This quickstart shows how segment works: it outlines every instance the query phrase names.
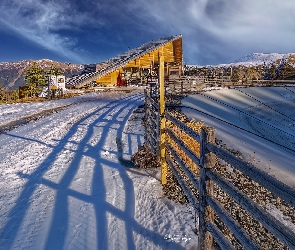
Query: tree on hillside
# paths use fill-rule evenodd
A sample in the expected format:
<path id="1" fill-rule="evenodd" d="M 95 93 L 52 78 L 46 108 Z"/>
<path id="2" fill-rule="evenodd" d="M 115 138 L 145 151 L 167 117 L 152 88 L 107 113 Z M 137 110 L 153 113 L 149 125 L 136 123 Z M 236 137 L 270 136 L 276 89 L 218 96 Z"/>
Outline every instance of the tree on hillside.
<path id="1" fill-rule="evenodd" d="M 234 66 L 232 70 L 231 81 L 236 82 L 240 81 L 238 80 L 243 80 L 244 76 L 245 78 L 245 73 L 243 67 L 239 66 L 235 67 Z"/>
<path id="2" fill-rule="evenodd" d="M 32 67 L 28 68 L 24 73 L 24 78 L 28 87 L 28 93 L 31 97 L 35 95 L 39 92 L 41 88 L 47 84 L 45 71 L 40 67 L 38 66 L 36 62 L 34 62 Z"/>
<path id="3" fill-rule="evenodd" d="M 272 63 L 269 68 L 268 71 L 270 78 L 270 79 L 274 80 L 277 79 L 277 71 L 278 73 L 277 68 L 277 66 L 273 63 Z"/>
<path id="4" fill-rule="evenodd" d="M 46 71 L 46 75 L 49 75 L 47 76 L 52 75 L 56 76 L 60 75 L 64 75 L 64 71 L 61 70 L 56 68 L 56 66 L 52 64 L 49 70 Z"/>
<path id="5" fill-rule="evenodd" d="M 287 62 L 285 62 L 281 64 L 278 70 L 277 77 L 279 79 L 285 79 L 292 78 L 295 74 L 295 70 L 291 64 Z"/>
<path id="6" fill-rule="evenodd" d="M 257 70 L 257 68 L 256 70 L 253 66 L 249 66 L 246 70 L 246 81 L 257 80 L 259 79 L 259 74 Z"/>

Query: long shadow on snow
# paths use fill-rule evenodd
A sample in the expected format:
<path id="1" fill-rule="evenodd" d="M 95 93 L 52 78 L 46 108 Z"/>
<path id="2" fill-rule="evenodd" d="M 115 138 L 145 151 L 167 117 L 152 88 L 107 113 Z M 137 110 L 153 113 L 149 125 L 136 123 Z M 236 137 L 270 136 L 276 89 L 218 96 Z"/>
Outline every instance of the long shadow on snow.
<path id="1" fill-rule="evenodd" d="M 30 198 L 36 189 L 37 185 L 38 184 L 42 183 L 42 177 L 51 166 L 54 162 L 59 153 L 63 150 L 68 142 L 72 140 L 69 139 L 75 134 L 78 129 L 78 126 L 85 121 L 90 117 L 96 113 L 100 111 L 106 109 L 103 107 L 99 108 L 81 119 L 74 124 L 73 124 L 72 128 L 64 137 L 48 156 L 43 162 L 29 177 L 27 175 L 28 180 L 24 187 L 24 188 L 17 201 L 15 206 L 13 207 L 8 216 L 10 219 L 2 229 L 1 231 L 0 238 L 1 239 L 9 238 L 7 249 L 11 248 L 11 247 L 24 218 L 29 205 Z M 77 168 L 78 163 L 69 168 Z M 59 184 L 58 184 L 61 188 L 65 188 Z M 19 173 L 20 177 L 23 174 Z M 15 214 L 19 215 L 16 218 Z M 111 103 L 116 103 L 115 101 Z M 71 175 L 74 176 L 74 173 Z"/>
<path id="2" fill-rule="evenodd" d="M 125 224 L 126 244 L 128 249 L 135 249 L 133 237 L 133 230 L 140 234 L 148 235 L 149 239 L 157 245 L 163 241 L 163 236 L 148 229 L 144 228 L 134 220 L 134 206 L 135 206 L 133 185 L 132 181 L 128 176 L 124 167 L 118 161 L 116 164 L 100 157 L 99 152 L 103 147 L 110 129 L 112 125 L 119 124 L 117 131 L 117 139 L 122 137 L 124 125 L 135 106 L 138 105 L 138 99 L 136 102 L 124 104 L 124 100 L 120 100 L 113 106 L 109 108 L 108 114 L 103 117 L 107 117 L 113 111 L 116 106 L 125 105 L 118 110 L 112 120 L 102 120 L 101 116 L 90 125 L 86 134 L 79 144 L 74 157 L 66 172 L 58 184 L 42 178 L 45 173 L 55 161 L 57 156 L 65 147 L 77 130 L 79 125 L 90 117 L 94 115 L 106 107 L 100 108 L 75 123 L 67 134 L 59 143 L 52 152 L 36 170 L 29 176 L 21 176 L 29 179 L 16 203 L 9 215 L 10 219 L 4 227 L 0 238 L 4 238 L 7 231 L 10 239 L 6 249 L 11 248 L 21 224 L 29 207 L 29 201 L 38 184 L 47 185 L 57 191 L 53 216 L 46 244 L 46 249 L 64 249 L 66 237 L 69 230 L 69 221 L 70 217 L 68 200 L 70 196 L 89 204 L 93 204 L 96 217 L 97 249 L 108 249 L 107 241 L 107 227 L 106 212 L 110 213 Z M 106 190 L 103 177 L 103 165 L 114 168 L 118 171 L 124 185 L 125 195 L 125 208 L 123 211 L 106 202 Z M 91 196 L 70 189 L 70 186 L 79 168 L 83 156 L 91 157 L 96 161 L 93 173 Z M 109 124 L 103 126 L 103 132 L 98 143 L 94 147 L 87 144 L 94 132 L 94 128 L 98 122 L 106 122 Z M 127 114 L 122 121 L 116 121 L 114 117 L 119 117 L 121 111 L 126 109 L 128 105 L 131 105 Z M 169 247 L 181 249 L 180 245 L 170 242 Z M 118 235 L 116 241 L 120 242 L 121 235 Z M 18 216 L 13 216 L 18 213 Z M 117 156 L 120 157 L 118 152 Z"/>

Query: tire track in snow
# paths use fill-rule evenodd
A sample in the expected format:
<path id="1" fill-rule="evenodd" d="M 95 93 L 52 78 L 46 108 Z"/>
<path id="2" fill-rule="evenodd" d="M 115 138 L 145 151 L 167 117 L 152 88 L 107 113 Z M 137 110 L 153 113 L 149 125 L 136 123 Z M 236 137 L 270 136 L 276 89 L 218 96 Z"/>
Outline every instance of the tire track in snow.
<path id="1" fill-rule="evenodd" d="M 9 158 L 6 161 L 14 162 L 18 162 L 13 171 L 11 171 L 10 165 L 4 166 L 7 170 L 7 173 L 3 173 L 2 177 L 6 178 L 9 172 L 13 172 L 9 175 L 12 176 L 10 186 L 6 187 L 11 191 L 12 190 L 11 196 L 19 197 L 16 203 L 14 201 L 14 209 L 11 210 L 7 217 L 11 217 L 10 221 L 10 225 L 5 228 L 1 233 L 5 239 L 5 235 L 9 235 L 9 238 L 16 237 L 17 230 L 24 230 L 24 226 L 19 229 L 20 223 L 17 219 L 25 220 L 24 216 L 28 210 L 32 207 L 33 202 L 39 200 L 38 204 L 44 204 L 35 193 L 37 192 L 35 185 L 40 183 L 39 179 L 43 176 L 41 175 L 49 163 L 41 161 L 52 152 L 52 147 L 41 142 L 50 139 L 56 132 L 58 135 L 66 133 L 62 131 L 65 126 L 54 126 L 53 129 L 47 127 L 44 132 L 44 127 L 40 129 L 41 124 L 43 124 L 43 120 L 41 120 L 36 122 L 40 125 L 35 128 L 40 130 L 42 133 L 37 130 L 37 134 L 35 134 L 35 129 L 26 130 L 26 126 L 21 127 L 21 128 L 9 135 L 5 135 L 5 137 L 13 137 L 7 142 L 13 145 L 9 147 L 15 153 L 16 146 L 22 148 L 15 156 L 6 151 L 7 141 L 4 141 L 3 149 L 2 153 L 6 153 L 5 156 Z M 21 190 L 17 187 L 13 189 L 13 181 L 18 182 L 21 177 L 26 178 L 27 174 L 33 176 L 30 180 L 32 184 L 27 186 L 24 190 Z M 78 120 L 82 117 L 90 111 L 85 111 L 84 114 L 77 113 Z M 67 123 L 67 118 L 67 116 L 61 116 L 61 122 Z M 25 132 L 29 132 L 25 135 L 28 137 L 18 136 L 18 132 Z M 34 223 L 35 230 L 31 231 L 30 235 L 35 235 L 38 230 Z M 40 214 L 38 221 L 40 224 L 42 214 Z M 8 245 L 14 243 L 7 240 Z M 38 210 L 32 212 L 38 214 Z M 59 124 L 58 118 L 55 123 Z M 21 159 L 17 159 L 19 154 Z M 42 167 L 38 168 L 39 163 Z M 6 211 L 9 211 L 10 205 Z M 1 183 L 5 183 L 4 179 Z M 96 104 L 94 109 L 97 109 Z M 7 225 L 9 222 L 5 221 Z M 25 238 L 32 238 L 29 236 Z M 71 119 L 71 115 L 68 118 Z M 8 199 L 10 196 L 8 193 Z M 1 224 L 5 226 L 5 223 Z"/>
<path id="2" fill-rule="evenodd" d="M 25 213 L 20 211 L 25 211 L 28 206 L 28 199 L 25 197 L 21 198 L 18 200 L 23 206 L 24 204 L 25 210 L 23 210 L 20 208 L 21 207 L 16 205 L 14 206 L 18 206 L 14 209 L 11 210 L 15 210 L 9 214 L 13 217 L 16 215 L 14 214 Z M 33 172 L 33 177 L 31 180 L 32 183 L 36 183 L 38 179 L 42 176 L 42 174 L 46 172 L 47 169 L 40 169 L 40 168 Z M 32 197 L 33 194 L 31 189 L 33 188 L 28 187 L 25 192 L 26 193 L 24 196 Z M 16 230 L 15 226 L 11 226 L 13 227 L 13 230 L 11 231 L 7 230 L 3 230 L 6 231 L 3 233 L 9 232 L 16 231 L 15 228 Z M 112 108 L 115 106 L 113 105 L 109 107 Z M 19 197 L 23 196 L 21 195 L 23 194 L 19 194 Z M 15 224 L 19 224 L 21 223 L 17 223 Z M 8 229 L 7 226 L 6 229 Z M 17 228 L 19 227 L 18 225 Z M 29 149 L 28 151 L 30 151 Z M 50 158 L 49 156 L 48 158 Z M 8 222 L 7 224 L 9 224 Z M 16 235 L 15 233 L 14 235 Z"/>
<path id="3" fill-rule="evenodd" d="M 106 179 L 108 179 L 110 174 L 110 164 L 115 164 L 110 161 L 108 157 L 104 159 L 98 151 L 104 151 L 105 143 L 108 142 L 108 136 L 113 136 L 112 126 L 117 123 L 116 118 L 121 112 L 121 110 L 126 108 L 130 100 L 128 100 L 127 105 L 123 101 L 119 101 L 106 107 L 108 110 L 104 108 L 104 112 L 101 114 L 94 114 L 80 124 L 82 128 L 86 128 L 86 132 L 82 130 L 77 130 L 77 134 L 73 136 L 74 140 L 78 140 L 74 137 L 78 136 L 79 144 L 77 150 L 78 154 L 76 154 L 72 162 L 81 162 L 79 158 L 81 158 L 80 153 L 82 154 L 82 149 L 90 139 L 93 139 L 92 135 L 95 135 L 94 131 L 98 126 L 101 133 L 99 133 L 99 140 L 97 143 L 86 155 L 94 158 L 96 162 L 94 166 L 92 182 L 91 193 L 87 200 L 93 204 L 93 212 L 96 219 L 96 226 L 92 222 L 92 226 L 96 227 L 96 231 L 91 233 L 93 233 L 92 237 L 97 239 L 97 249 L 113 249 L 110 244 L 116 243 L 117 249 L 126 249 L 126 240 L 124 241 L 123 235 L 125 231 L 122 227 L 122 223 L 115 223 L 120 221 L 117 214 L 114 215 L 115 219 L 108 215 L 107 211 L 115 213 L 117 209 L 122 210 L 123 204 L 121 203 L 125 200 L 123 188 L 118 187 L 114 188 L 111 184 L 114 182 L 107 182 Z M 68 214 L 66 210 L 61 211 L 59 210 L 54 216 L 52 225 L 54 225 L 49 232 L 49 238 L 47 241 L 47 246 L 51 245 L 53 240 L 56 240 L 54 231 L 60 227 L 58 225 L 61 217 L 69 223 L 70 223 Z M 71 164 L 68 168 L 62 179 L 58 182 L 64 186 L 68 186 L 73 177 L 77 167 L 75 164 Z M 67 241 L 63 238 L 73 238 L 64 234 L 60 235 L 55 247 L 59 248 L 67 245 Z M 108 191 L 112 197 L 115 197 L 114 202 L 106 204 L 106 200 L 105 193 Z M 56 199 L 56 208 L 58 203 L 62 203 L 66 198 L 66 194 L 61 194 Z M 116 235 L 121 235 L 117 241 L 113 239 L 110 241 L 108 233 L 116 232 Z M 111 150 L 115 153 L 116 145 L 111 143 L 111 145 L 107 145 L 107 150 Z M 116 168 L 123 172 L 124 171 L 117 162 Z M 103 127 L 98 125 L 102 122 L 104 123 Z M 92 151 L 95 151 L 97 155 L 95 157 Z M 98 200 L 92 197 L 99 197 Z M 71 244 L 77 244 L 76 243 L 72 241 Z M 112 120 L 108 119 L 112 116 Z M 106 206 L 110 208 L 106 210 Z"/>
<path id="4" fill-rule="evenodd" d="M 124 134 L 124 128 L 132 111 L 138 104 L 142 104 L 143 95 L 135 95 L 119 100 L 104 102 L 102 107 L 100 102 L 84 103 L 78 110 L 70 109 L 20 127 L 8 134 L 0 136 L 1 143 L 24 145 L 24 149 L 20 148 L 14 153 L 22 157 L 17 168 L 11 173 L 15 178 L 15 186 L 10 195 L 15 197 L 10 204 L 0 230 L 0 245 L 6 249 L 11 249 L 19 246 L 31 249 L 63 249 L 67 248 L 92 249 L 135 249 L 134 231 L 144 240 L 147 234 L 153 249 L 162 249 L 161 246 L 166 243 L 161 234 L 139 224 L 134 218 L 135 206 L 133 182 L 118 158 L 118 150 L 115 138 L 122 138 L 124 157 L 129 157 L 124 146 L 130 143 L 129 136 Z M 170 242 L 169 247 L 175 249 L 183 249 L 178 243 Z M 53 120 L 57 129 L 54 133 L 49 126 Z M 40 134 L 34 136 L 34 131 L 43 130 Z M 3 174 L 1 187 L 6 184 Z M 47 187 L 48 193 L 41 188 L 43 186 Z M 74 115 L 77 119 L 71 120 Z M 46 206 L 46 215 L 43 211 Z M 32 218 L 31 222 L 26 218 Z M 21 161 L 26 162 L 23 166 Z M 20 188 L 17 190 L 18 183 Z"/>

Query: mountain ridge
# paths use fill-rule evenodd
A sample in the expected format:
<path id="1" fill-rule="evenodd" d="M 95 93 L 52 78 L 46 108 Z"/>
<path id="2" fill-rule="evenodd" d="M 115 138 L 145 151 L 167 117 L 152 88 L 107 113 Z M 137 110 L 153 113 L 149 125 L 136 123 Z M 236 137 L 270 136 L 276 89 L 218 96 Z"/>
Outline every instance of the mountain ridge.
<path id="1" fill-rule="evenodd" d="M 280 64 L 282 60 L 284 60 L 295 65 L 295 53 L 288 53 L 284 54 L 280 53 L 252 53 L 238 59 L 233 62 L 228 64 L 233 66 L 236 65 L 236 66 L 240 65 L 251 66 L 255 66 L 265 64 L 270 64 L 274 63 L 276 64 Z M 223 64 L 221 65 L 225 65 L 227 64 Z"/>
<path id="2" fill-rule="evenodd" d="M 33 60 L 29 59 L 16 62 L 0 62 L 0 83 L 5 89 L 9 90 L 16 89 L 20 86 L 26 85 L 23 76 L 25 70 L 33 65 L 33 62 L 36 62 L 41 68 L 45 69 L 49 69 L 53 65 L 57 68 L 64 71 L 66 77 L 70 77 L 78 73 L 81 69 L 81 65 L 69 63 L 63 63 L 47 59 Z M 295 53 L 288 53 L 284 54 L 278 53 L 251 53 L 231 63 L 226 64 L 210 65 L 207 66 L 216 68 L 220 67 L 224 67 L 228 68 L 235 67 L 250 67 L 254 66 L 265 65 L 269 67 L 272 65 L 279 67 L 284 63 L 286 63 L 295 69 Z"/>

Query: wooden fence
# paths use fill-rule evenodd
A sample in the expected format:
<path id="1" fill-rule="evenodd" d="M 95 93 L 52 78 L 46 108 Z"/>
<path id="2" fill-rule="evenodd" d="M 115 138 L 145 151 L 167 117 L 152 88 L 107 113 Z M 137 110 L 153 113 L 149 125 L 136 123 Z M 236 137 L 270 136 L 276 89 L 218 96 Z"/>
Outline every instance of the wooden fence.
<path id="1" fill-rule="evenodd" d="M 10 103 L 15 101 L 19 101 L 19 91 L 17 90 L 4 90 L 0 91 L 0 103 Z"/>
<path id="2" fill-rule="evenodd" d="M 231 181 L 220 174 L 214 167 L 217 159 L 227 162 L 233 168 L 249 178 L 282 200 L 290 207 L 295 208 L 295 191 L 281 182 L 250 164 L 242 160 L 233 154 L 219 146 L 215 143 L 214 130 L 211 128 L 202 129 L 197 132 L 176 118 L 166 109 L 165 114 L 166 122 L 170 122 L 174 126 L 187 135 L 199 145 L 199 150 L 193 150 L 169 127 L 165 128 L 166 137 L 169 137 L 169 144 L 166 139 L 166 161 L 173 172 L 188 199 L 198 214 L 199 220 L 198 237 L 199 249 L 213 249 L 213 240 L 223 249 L 235 249 L 232 243 L 227 236 L 223 234 L 216 222 L 216 216 L 228 228 L 244 249 L 260 249 L 264 247 L 257 244 L 241 226 L 225 208 L 223 204 L 215 197 L 214 193 L 216 187 L 222 189 L 233 201 L 260 223 L 278 240 L 290 249 L 295 249 L 295 233 L 275 218 L 256 202 L 248 197 L 241 189 L 234 185 Z M 146 118 L 146 131 L 145 136 L 147 144 L 152 150 L 154 154 L 159 155 L 159 106 L 155 87 L 151 87 L 149 92 L 145 92 Z M 179 148 L 191 160 L 198 166 L 198 171 L 191 168 L 179 153 Z M 177 145 L 177 149 L 172 145 Z M 194 190 L 197 190 L 197 196 Z"/>
<path id="3" fill-rule="evenodd" d="M 233 87 L 266 86 L 284 86 L 290 84 L 295 84 L 295 80 L 253 80 L 245 82 L 233 82 L 228 79 L 222 79 L 216 78 L 216 79 L 193 77 L 195 76 L 182 76 L 172 79 L 171 78 L 165 81 L 165 87 L 167 93 L 176 94 L 197 93 L 201 91 L 206 88 L 219 87 Z"/>

